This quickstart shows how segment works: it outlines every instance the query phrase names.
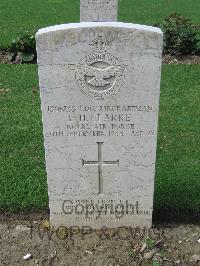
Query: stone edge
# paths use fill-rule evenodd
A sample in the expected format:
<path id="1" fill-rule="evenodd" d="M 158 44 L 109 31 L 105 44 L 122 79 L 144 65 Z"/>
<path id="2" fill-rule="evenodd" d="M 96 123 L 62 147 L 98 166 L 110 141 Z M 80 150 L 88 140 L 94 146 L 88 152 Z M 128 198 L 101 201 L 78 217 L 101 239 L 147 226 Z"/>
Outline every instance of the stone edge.
<path id="1" fill-rule="evenodd" d="M 37 34 L 36 32 L 36 37 L 37 37 L 43 34 L 47 34 L 53 32 L 55 32 L 61 30 L 76 29 L 81 28 L 100 27 L 106 27 L 121 28 L 138 30 L 152 32 L 160 34 L 163 34 L 160 28 L 150 26 L 135 24 L 131 23 L 115 22 L 83 22 L 79 23 L 72 23 L 57 25 L 44 28 L 38 30 Z"/>

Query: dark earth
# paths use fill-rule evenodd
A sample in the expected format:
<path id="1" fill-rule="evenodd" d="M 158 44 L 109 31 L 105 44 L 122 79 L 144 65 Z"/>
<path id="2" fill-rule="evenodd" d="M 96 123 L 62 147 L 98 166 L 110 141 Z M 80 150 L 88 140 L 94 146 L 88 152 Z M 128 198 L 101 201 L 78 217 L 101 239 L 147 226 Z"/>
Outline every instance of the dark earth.
<path id="1" fill-rule="evenodd" d="M 186 225 L 174 224 L 169 224 L 158 226 L 154 226 L 152 230 L 129 228 L 107 229 L 97 231 L 86 228 L 60 228 L 56 232 L 50 226 L 48 214 L 41 214 L 0 216 L 0 265 L 42 265 L 50 265 L 54 266 L 61 265 L 109 266 L 126 265 L 144 266 L 149 265 L 157 266 L 166 265 L 180 265 L 185 266 L 196 265 L 200 265 L 200 226 L 190 224 Z M 30 253 L 30 258 L 24 261 L 23 257 Z"/>

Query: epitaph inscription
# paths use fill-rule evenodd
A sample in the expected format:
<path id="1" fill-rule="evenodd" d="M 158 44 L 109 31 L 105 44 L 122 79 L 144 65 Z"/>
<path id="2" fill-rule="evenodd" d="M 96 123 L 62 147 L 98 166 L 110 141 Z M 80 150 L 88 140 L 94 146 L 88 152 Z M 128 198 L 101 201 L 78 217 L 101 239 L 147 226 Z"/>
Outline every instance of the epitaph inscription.
<path id="1" fill-rule="evenodd" d="M 98 22 L 96 21 L 102 22 L 109 21 L 113 22 L 117 21 L 117 16 L 118 0 L 80 0 L 80 21 L 83 22 Z"/>
<path id="2" fill-rule="evenodd" d="M 160 85 L 160 74 L 162 54 L 162 34 L 159 29 L 150 27 L 123 23 L 96 23 L 69 24 L 40 30 L 36 35 L 39 71 L 40 89 L 42 108 L 43 126 L 50 212 L 51 223 L 56 227 L 61 225 L 68 226 L 90 226 L 94 228 L 128 226 L 145 226 L 150 227 L 152 223 L 153 200 L 158 118 Z"/>

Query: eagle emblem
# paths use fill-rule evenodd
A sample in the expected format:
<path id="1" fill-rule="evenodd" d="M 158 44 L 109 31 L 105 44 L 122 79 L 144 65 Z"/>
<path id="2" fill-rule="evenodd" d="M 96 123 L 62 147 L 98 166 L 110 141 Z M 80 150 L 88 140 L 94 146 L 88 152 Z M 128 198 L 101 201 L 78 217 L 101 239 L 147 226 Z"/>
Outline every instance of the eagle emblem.
<path id="1" fill-rule="evenodd" d="M 81 89 L 82 93 L 86 94 L 90 98 L 94 100 L 104 100 L 108 99 L 112 97 L 118 93 L 122 87 L 124 82 L 124 77 L 125 66 L 115 57 L 108 52 L 111 45 L 110 43 L 102 38 L 102 36 L 98 36 L 97 38 L 90 43 L 93 53 L 89 55 L 82 59 L 79 65 L 71 65 L 70 69 L 75 70 L 76 80 Z"/>

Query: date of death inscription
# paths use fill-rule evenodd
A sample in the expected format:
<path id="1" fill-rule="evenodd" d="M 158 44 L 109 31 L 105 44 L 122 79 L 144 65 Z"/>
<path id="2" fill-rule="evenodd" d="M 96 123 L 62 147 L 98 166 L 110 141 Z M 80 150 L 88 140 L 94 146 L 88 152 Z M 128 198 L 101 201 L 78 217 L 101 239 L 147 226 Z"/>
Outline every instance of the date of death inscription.
<path id="1" fill-rule="evenodd" d="M 47 106 L 47 114 L 51 120 L 52 115 L 57 121 L 60 121 L 59 127 L 53 128 L 45 133 L 47 137 L 103 137 L 101 136 L 110 137 L 120 136 L 122 137 L 126 136 L 139 137 L 154 136 L 156 129 L 148 127 L 148 116 L 149 118 L 158 110 L 153 106 L 145 105 L 109 106 L 83 106 L 81 105 L 77 107 L 72 105 L 68 106 L 61 106 L 53 105 L 51 106 Z M 139 123 L 140 119 L 146 114 L 147 116 L 147 125 L 141 125 L 144 123 Z"/>

